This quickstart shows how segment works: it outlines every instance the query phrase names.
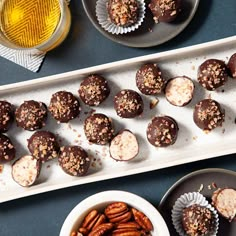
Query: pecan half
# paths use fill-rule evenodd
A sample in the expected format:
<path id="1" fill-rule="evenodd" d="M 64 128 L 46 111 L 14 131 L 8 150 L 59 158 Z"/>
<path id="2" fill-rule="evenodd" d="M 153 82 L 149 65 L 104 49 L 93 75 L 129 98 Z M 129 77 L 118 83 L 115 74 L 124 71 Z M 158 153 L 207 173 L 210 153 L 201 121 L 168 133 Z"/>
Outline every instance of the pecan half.
<path id="1" fill-rule="evenodd" d="M 104 214 L 100 214 L 99 217 L 94 225 L 92 229 L 94 229 L 98 226 L 106 222 L 106 218 Z"/>
<path id="2" fill-rule="evenodd" d="M 113 223 L 118 223 L 127 222 L 132 218 L 132 214 L 129 210 L 128 212 L 126 212 L 122 214 L 115 217 L 109 219 L 110 222 Z"/>
<path id="3" fill-rule="evenodd" d="M 81 228 L 85 228 L 89 230 L 92 229 L 92 228 L 96 221 L 99 216 L 99 214 L 97 210 L 92 210 L 92 211 L 88 213 L 86 217 L 85 217 L 83 222 L 82 223 Z"/>
<path id="4" fill-rule="evenodd" d="M 110 204 L 106 207 L 105 211 L 105 215 L 109 218 L 112 218 L 117 215 L 119 215 L 123 213 L 128 211 L 128 207 L 126 203 L 122 202 L 115 202 Z"/>
<path id="5" fill-rule="evenodd" d="M 151 222 L 147 216 L 142 212 L 137 210 L 138 209 L 132 208 L 131 209 L 131 210 L 133 213 L 135 221 L 146 231 L 151 231 L 153 230 L 153 226 Z"/>
<path id="6" fill-rule="evenodd" d="M 113 224 L 111 223 L 106 223 L 102 224 L 98 226 L 89 233 L 88 236 L 101 236 L 105 235 L 113 229 Z"/>
<path id="7" fill-rule="evenodd" d="M 139 225 L 135 222 L 131 221 L 133 222 L 119 223 L 116 227 L 116 229 L 140 229 L 141 228 L 140 225 Z"/>
<path id="8" fill-rule="evenodd" d="M 79 233 L 81 233 L 83 235 L 87 235 L 89 232 L 89 230 L 85 228 L 81 227 L 80 229 L 79 227 L 79 231 L 78 229 Z"/>

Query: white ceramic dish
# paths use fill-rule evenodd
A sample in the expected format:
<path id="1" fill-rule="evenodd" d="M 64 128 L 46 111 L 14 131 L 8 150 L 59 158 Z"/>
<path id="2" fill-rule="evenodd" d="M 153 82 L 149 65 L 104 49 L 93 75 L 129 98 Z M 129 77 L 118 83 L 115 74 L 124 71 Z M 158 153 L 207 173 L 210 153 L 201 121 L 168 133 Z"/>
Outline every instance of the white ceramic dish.
<path id="1" fill-rule="evenodd" d="M 117 162 L 110 158 L 108 146 L 91 145 L 86 141 L 83 130 L 83 121 L 91 109 L 83 105 L 80 118 L 69 123 L 58 125 L 50 116 L 45 128 L 59 135 L 62 145 L 69 144 L 80 145 L 94 157 L 89 173 L 85 176 L 79 178 L 66 175 L 58 165 L 56 160 L 45 163 L 38 182 L 30 188 L 24 188 L 17 185 L 12 179 L 10 165 L 6 164 L 0 176 L 0 202 L 6 201 L 57 189 L 113 178 L 135 174 L 205 159 L 236 152 L 235 138 L 236 134 L 235 116 L 236 112 L 236 91 L 235 87 L 236 80 L 230 79 L 224 87 L 214 92 L 207 92 L 199 86 L 196 80 L 198 66 L 208 58 L 217 58 L 227 61 L 232 54 L 236 52 L 236 36 L 189 47 L 130 59 L 97 66 L 19 83 L 0 86 L 0 99 L 6 99 L 17 107 L 25 100 L 32 99 L 42 101 L 48 105 L 52 94 L 60 90 L 68 90 L 76 95 L 82 78 L 89 74 L 98 73 L 107 78 L 111 88 L 111 93 L 108 99 L 95 110 L 101 112 L 113 118 L 116 132 L 123 128 L 128 128 L 136 134 L 140 145 L 139 155 L 129 162 Z M 153 62 L 158 63 L 167 78 L 184 75 L 193 79 L 196 86 L 196 91 L 192 102 L 185 107 L 176 107 L 168 103 L 163 95 L 158 96 L 159 104 L 152 110 L 148 107 L 153 96 L 143 96 L 145 107 L 144 115 L 136 119 L 122 119 L 117 116 L 113 108 L 113 95 L 123 88 L 138 90 L 135 84 L 135 75 L 138 68 L 146 62 Z M 176 119 L 180 128 L 178 139 L 174 146 L 157 149 L 147 142 L 146 135 L 146 127 L 153 116 L 159 114 L 170 115 Z M 215 130 L 209 134 L 202 132 L 194 123 L 192 118 L 193 108 L 198 101 L 209 96 L 221 103 L 226 111 L 226 120 L 223 127 Z M 27 139 L 33 134 L 13 126 L 8 134 L 16 145 L 17 157 L 27 154 Z"/>
<path id="2" fill-rule="evenodd" d="M 144 199 L 132 193 L 121 191 L 117 191 L 113 190 L 111 191 L 107 191 L 98 193 L 87 198 L 78 204 L 69 214 L 65 220 L 62 227 L 60 232 L 60 236 L 70 236 L 73 231 L 76 231 L 84 218 L 92 209 L 96 209 L 102 211 L 109 204 L 113 202 L 121 201 L 126 203 L 131 206 L 141 211 L 149 218 L 153 225 L 154 229 L 152 232 L 152 236 L 170 236 L 169 232 L 165 222 L 160 214 L 154 206 Z"/>

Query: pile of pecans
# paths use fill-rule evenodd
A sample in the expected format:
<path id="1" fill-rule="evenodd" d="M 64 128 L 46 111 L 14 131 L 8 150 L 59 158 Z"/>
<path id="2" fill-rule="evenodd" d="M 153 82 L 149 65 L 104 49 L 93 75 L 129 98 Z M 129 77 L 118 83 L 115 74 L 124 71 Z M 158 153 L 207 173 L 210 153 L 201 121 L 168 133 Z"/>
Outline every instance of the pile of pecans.
<path id="1" fill-rule="evenodd" d="M 144 213 L 140 211 L 135 208 L 129 206 L 123 202 L 115 202 L 108 205 L 102 213 L 99 212 L 95 209 L 89 212 L 85 217 L 77 232 L 72 232 L 70 236 L 103 236 L 107 235 L 108 236 L 150 236 L 153 229 L 153 226 L 150 220 Z"/>

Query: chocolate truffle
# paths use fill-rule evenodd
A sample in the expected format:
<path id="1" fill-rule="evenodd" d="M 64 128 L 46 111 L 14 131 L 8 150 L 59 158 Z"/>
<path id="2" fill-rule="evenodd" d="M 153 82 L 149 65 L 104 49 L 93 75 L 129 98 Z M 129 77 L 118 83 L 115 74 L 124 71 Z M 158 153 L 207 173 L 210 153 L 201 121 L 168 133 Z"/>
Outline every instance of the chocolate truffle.
<path id="1" fill-rule="evenodd" d="M 64 172 L 70 175 L 75 176 L 82 176 L 86 174 L 89 168 L 90 164 L 90 158 L 85 150 L 78 146 L 63 146 L 65 147 L 61 147 L 58 160 L 60 165 Z"/>
<path id="2" fill-rule="evenodd" d="M 132 25 L 137 22 L 139 14 L 139 8 L 137 0 L 109 0 L 108 3 L 107 7 L 109 18 L 115 25 L 125 27 Z"/>
<path id="3" fill-rule="evenodd" d="M 188 207 L 187 207 L 183 210 L 182 223 L 184 229 L 187 235 L 192 236 L 198 236 L 209 235 L 213 229 L 214 225 L 213 214 L 208 208 L 195 204 Z"/>
<path id="4" fill-rule="evenodd" d="M 13 105 L 10 103 L 6 101 L 0 101 L 0 132 L 3 133 L 8 131 L 13 122 L 14 118 Z"/>
<path id="5" fill-rule="evenodd" d="M 16 152 L 12 142 L 9 137 L 6 136 L 2 134 L 0 134 L 0 164 L 3 164 L 12 160 L 15 158 L 15 152 Z"/>
<path id="6" fill-rule="evenodd" d="M 138 116 L 142 114 L 143 112 L 144 106 L 142 98 L 136 91 L 126 89 L 119 92 L 118 92 L 114 98 L 114 107 L 116 111 L 117 115 L 123 118 L 133 118 Z"/>
<path id="7" fill-rule="evenodd" d="M 31 154 L 38 160 L 45 162 L 51 159 L 56 158 L 59 150 L 59 145 L 57 141 L 56 136 L 52 133 L 48 131 L 36 131 L 28 140 L 28 148 Z"/>
<path id="8" fill-rule="evenodd" d="M 211 91 L 216 89 L 225 84 L 228 78 L 227 67 L 223 61 L 215 59 L 210 59 L 208 60 L 207 60 L 201 64 L 198 70 L 198 82 L 206 89 Z"/>
<path id="9" fill-rule="evenodd" d="M 97 106 L 100 104 L 109 96 L 110 92 L 110 91 L 107 80 L 105 80 L 102 76 L 98 75 L 91 75 L 84 79 L 80 85 L 79 92 L 78 90 L 81 99 L 84 103 L 90 106 Z"/>
<path id="10" fill-rule="evenodd" d="M 50 100 L 49 110 L 54 118 L 60 123 L 66 123 L 73 119 L 74 119 L 79 116 L 81 108 L 80 109 L 80 104 L 78 100 L 72 93 L 65 91 L 59 91 L 52 95 L 51 102 Z"/>
<path id="11" fill-rule="evenodd" d="M 47 108 L 45 104 L 44 103 L 32 100 L 28 100 L 30 101 L 26 101 L 17 108 L 15 113 L 17 126 L 29 131 L 33 131 L 39 129 L 40 129 L 45 126 L 45 124 L 47 117 Z"/>
<path id="12" fill-rule="evenodd" d="M 100 113 L 96 113 L 91 115 L 85 119 L 84 127 L 84 131 L 87 139 L 88 139 L 88 141 L 96 144 L 103 145 L 107 144 L 112 139 L 114 134 L 114 130 L 112 126 L 112 122 L 110 118 L 109 118 L 105 115 Z"/>
<path id="13" fill-rule="evenodd" d="M 222 126 L 222 124 L 224 121 L 225 117 L 225 113 L 224 109 L 222 109 L 220 104 L 216 101 L 211 99 L 204 99 L 196 104 L 194 109 L 193 118 L 196 125 L 201 129 L 205 131 L 210 131 L 217 127 Z"/>
<path id="14" fill-rule="evenodd" d="M 159 147 L 166 147 L 170 145 L 172 145 L 176 142 L 178 134 L 178 130 L 179 130 L 177 122 L 171 117 L 167 116 L 156 116 L 158 117 L 154 117 L 148 125 L 147 132 L 146 131 L 148 141 L 154 146 Z"/>
<path id="15" fill-rule="evenodd" d="M 140 67 L 136 74 L 136 84 L 141 93 L 148 95 L 155 95 L 161 93 L 163 89 L 165 84 L 165 80 L 163 78 L 161 70 L 158 68 L 156 64 L 153 64 L 149 63 L 151 64 L 146 64 Z"/>
<path id="16" fill-rule="evenodd" d="M 171 22 L 175 20 L 181 10 L 181 0 L 151 0 L 149 7 L 153 15 L 153 18 L 156 23 L 161 22 Z"/>
<path id="17" fill-rule="evenodd" d="M 180 76 L 173 78 L 168 81 L 166 86 L 165 89 L 165 95 L 168 102 L 175 106 L 179 106 L 179 107 L 187 105 L 192 99 L 194 91 L 194 86 L 195 88 L 193 81 L 189 78 L 185 76 Z"/>
<path id="18" fill-rule="evenodd" d="M 235 79 L 236 77 L 236 53 L 234 54 L 230 57 L 227 67 L 228 65 L 229 72 L 231 77 Z"/>

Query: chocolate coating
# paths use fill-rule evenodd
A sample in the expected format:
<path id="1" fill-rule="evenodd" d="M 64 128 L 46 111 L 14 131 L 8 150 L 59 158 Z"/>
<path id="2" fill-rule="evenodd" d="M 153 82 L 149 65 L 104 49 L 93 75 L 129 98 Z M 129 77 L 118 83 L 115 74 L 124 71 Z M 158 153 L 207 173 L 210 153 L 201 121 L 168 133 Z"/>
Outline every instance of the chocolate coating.
<path id="1" fill-rule="evenodd" d="M 103 145 L 107 144 L 113 138 L 114 134 L 114 128 L 113 130 L 111 119 L 109 118 L 105 115 L 100 113 L 95 113 L 97 114 L 93 114 L 86 118 L 84 125 L 84 130 L 86 137 L 88 140 L 88 141 L 96 144 Z"/>
<path id="2" fill-rule="evenodd" d="M 175 20 L 181 10 L 181 0 L 151 0 L 149 7 L 153 15 L 153 18 L 156 23 L 161 22 L 171 22 Z"/>
<path id="3" fill-rule="evenodd" d="M 12 142 L 9 137 L 5 136 L 4 134 L 0 134 L 0 164 L 2 164 L 10 161 L 14 159 L 15 157 L 15 148 Z"/>
<path id="4" fill-rule="evenodd" d="M 225 84 L 228 78 L 227 67 L 223 61 L 215 59 L 210 59 L 208 60 L 207 60 L 201 64 L 198 70 L 198 82 L 206 89 L 211 91 L 216 89 Z"/>
<path id="5" fill-rule="evenodd" d="M 115 24 L 119 26 L 123 26 L 124 27 L 129 26 L 137 22 L 139 14 L 139 8 L 137 0 L 109 0 L 108 3 L 107 8 L 109 17 L 111 21 Z"/>
<path id="6" fill-rule="evenodd" d="M 0 101 L 0 132 L 3 133 L 8 131 L 13 122 L 14 118 L 13 105 L 10 103 L 6 101 Z"/>
<path id="7" fill-rule="evenodd" d="M 116 111 L 117 115 L 123 118 L 133 118 L 138 116 L 142 114 L 143 112 L 144 106 L 142 98 L 137 92 L 133 90 L 126 89 L 119 92 L 118 92 L 114 98 L 114 107 Z"/>
<path id="8" fill-rule="evenodd" d="M 65 173 L 66 173 L 73 176 L 82 176 L 86 174 L 89 168 L 91 160 L 91 158 L 90 158 L 85 150 L 78 146 L 65 146 L 60 148 L 59 159 L 58 157 L 59 164 Z"/>
<path id="9" fill-rule="evenodd" d="M 49 107 L 49 110 L 54 118 L 59 122 L 62 123 L 66 123 L 73 119 L 74 119 L 79 116 L 81 108 L 80 109 L 80 104 L 78 100 L 72 93 L 65 91 L 61 91 L 57 92 L 52 95 Z"/>
<path id="10" fill-rule="evenodd" d="M 82 101 L 86 104 L 90 106 L 97 106 L 100 104 L 109 96 L 110 92 L 110 91 L 107 80 L 101 76 L 99 75 L 91 75 L 84 79 L 80 85 L 80 87 L 78 92 Z"/>
<path id="11" fill-rule="evenodd" d="M 59 150 L 59 145 L 57 141 L 56 136 L 52 133 L 48 131 L 36 131 L 28 140 L 28 148 L 31 154 L 38 160 L 45 162 L 52 159 L 56 158 L 58 154 Z"/>
<path id="12" fill-rule="evenodd" d="M 154 146 L 159 147 L 166 147 L 170 145 L 172 145 L 176 142 L 178 134 L 178 130 L 179 130 L 177 122 L 171 117 L 167 116 L 157 116 L 159 117 L 154 117 L 148 125 L 147 130 L 146 132 L 148 141 Z"/>
<path id="13" fill-rule="evenodd" d="M 30 101 L 25 101 L 17 108 L 15 113 L 17 126 L 29 131 L 33 131 L 39 129 L 40 129 L 45 126 L 45 123 L 47 119 L 47 108 L 45 104 L 44 103 L 32 100 L 28 100 Z"/>
<path id="14" fill-rule="evenodd" d="M 153 64 L 149 63 L 151 64 L 147 64 L 140 67 L 136 74 L 136 84 L 141 93 L 148 95 L 155 95 L 161 93 L 163 89 L 165 84 L 165 80 L 163 78 L 161 70 L 156 66 L 158 65 Z"/>
<path id="15" fill-rule="evenodd" d="M 192 236 L 194 235 L 199 236 L 207 235 L 212 231 L 213 227 L 213 217 L 212 213 L 208 208 L 195 204 L 184 209 L 183 212 L 182 224 L 185 231 L 187 235 Z"/>
<path id="16" fill-rule="evenodd" d="M 236 78 L 236 53 L 231 56 L 227 65 L 229 70 L 230 75 L 232 78 Z"/>
<path id="17" fill-rule="evenodd" d="M 201 129 L 205 131 L 210 131 L 217 127 L 222 126 L 223 123 L 225 118 L 225 113 L 224 109 L 222 109 L 220 104 L 216 101 L 211 99 L 204 99 L 196 104 L 194 109 L 193 118 L 196 125 Z"/>

